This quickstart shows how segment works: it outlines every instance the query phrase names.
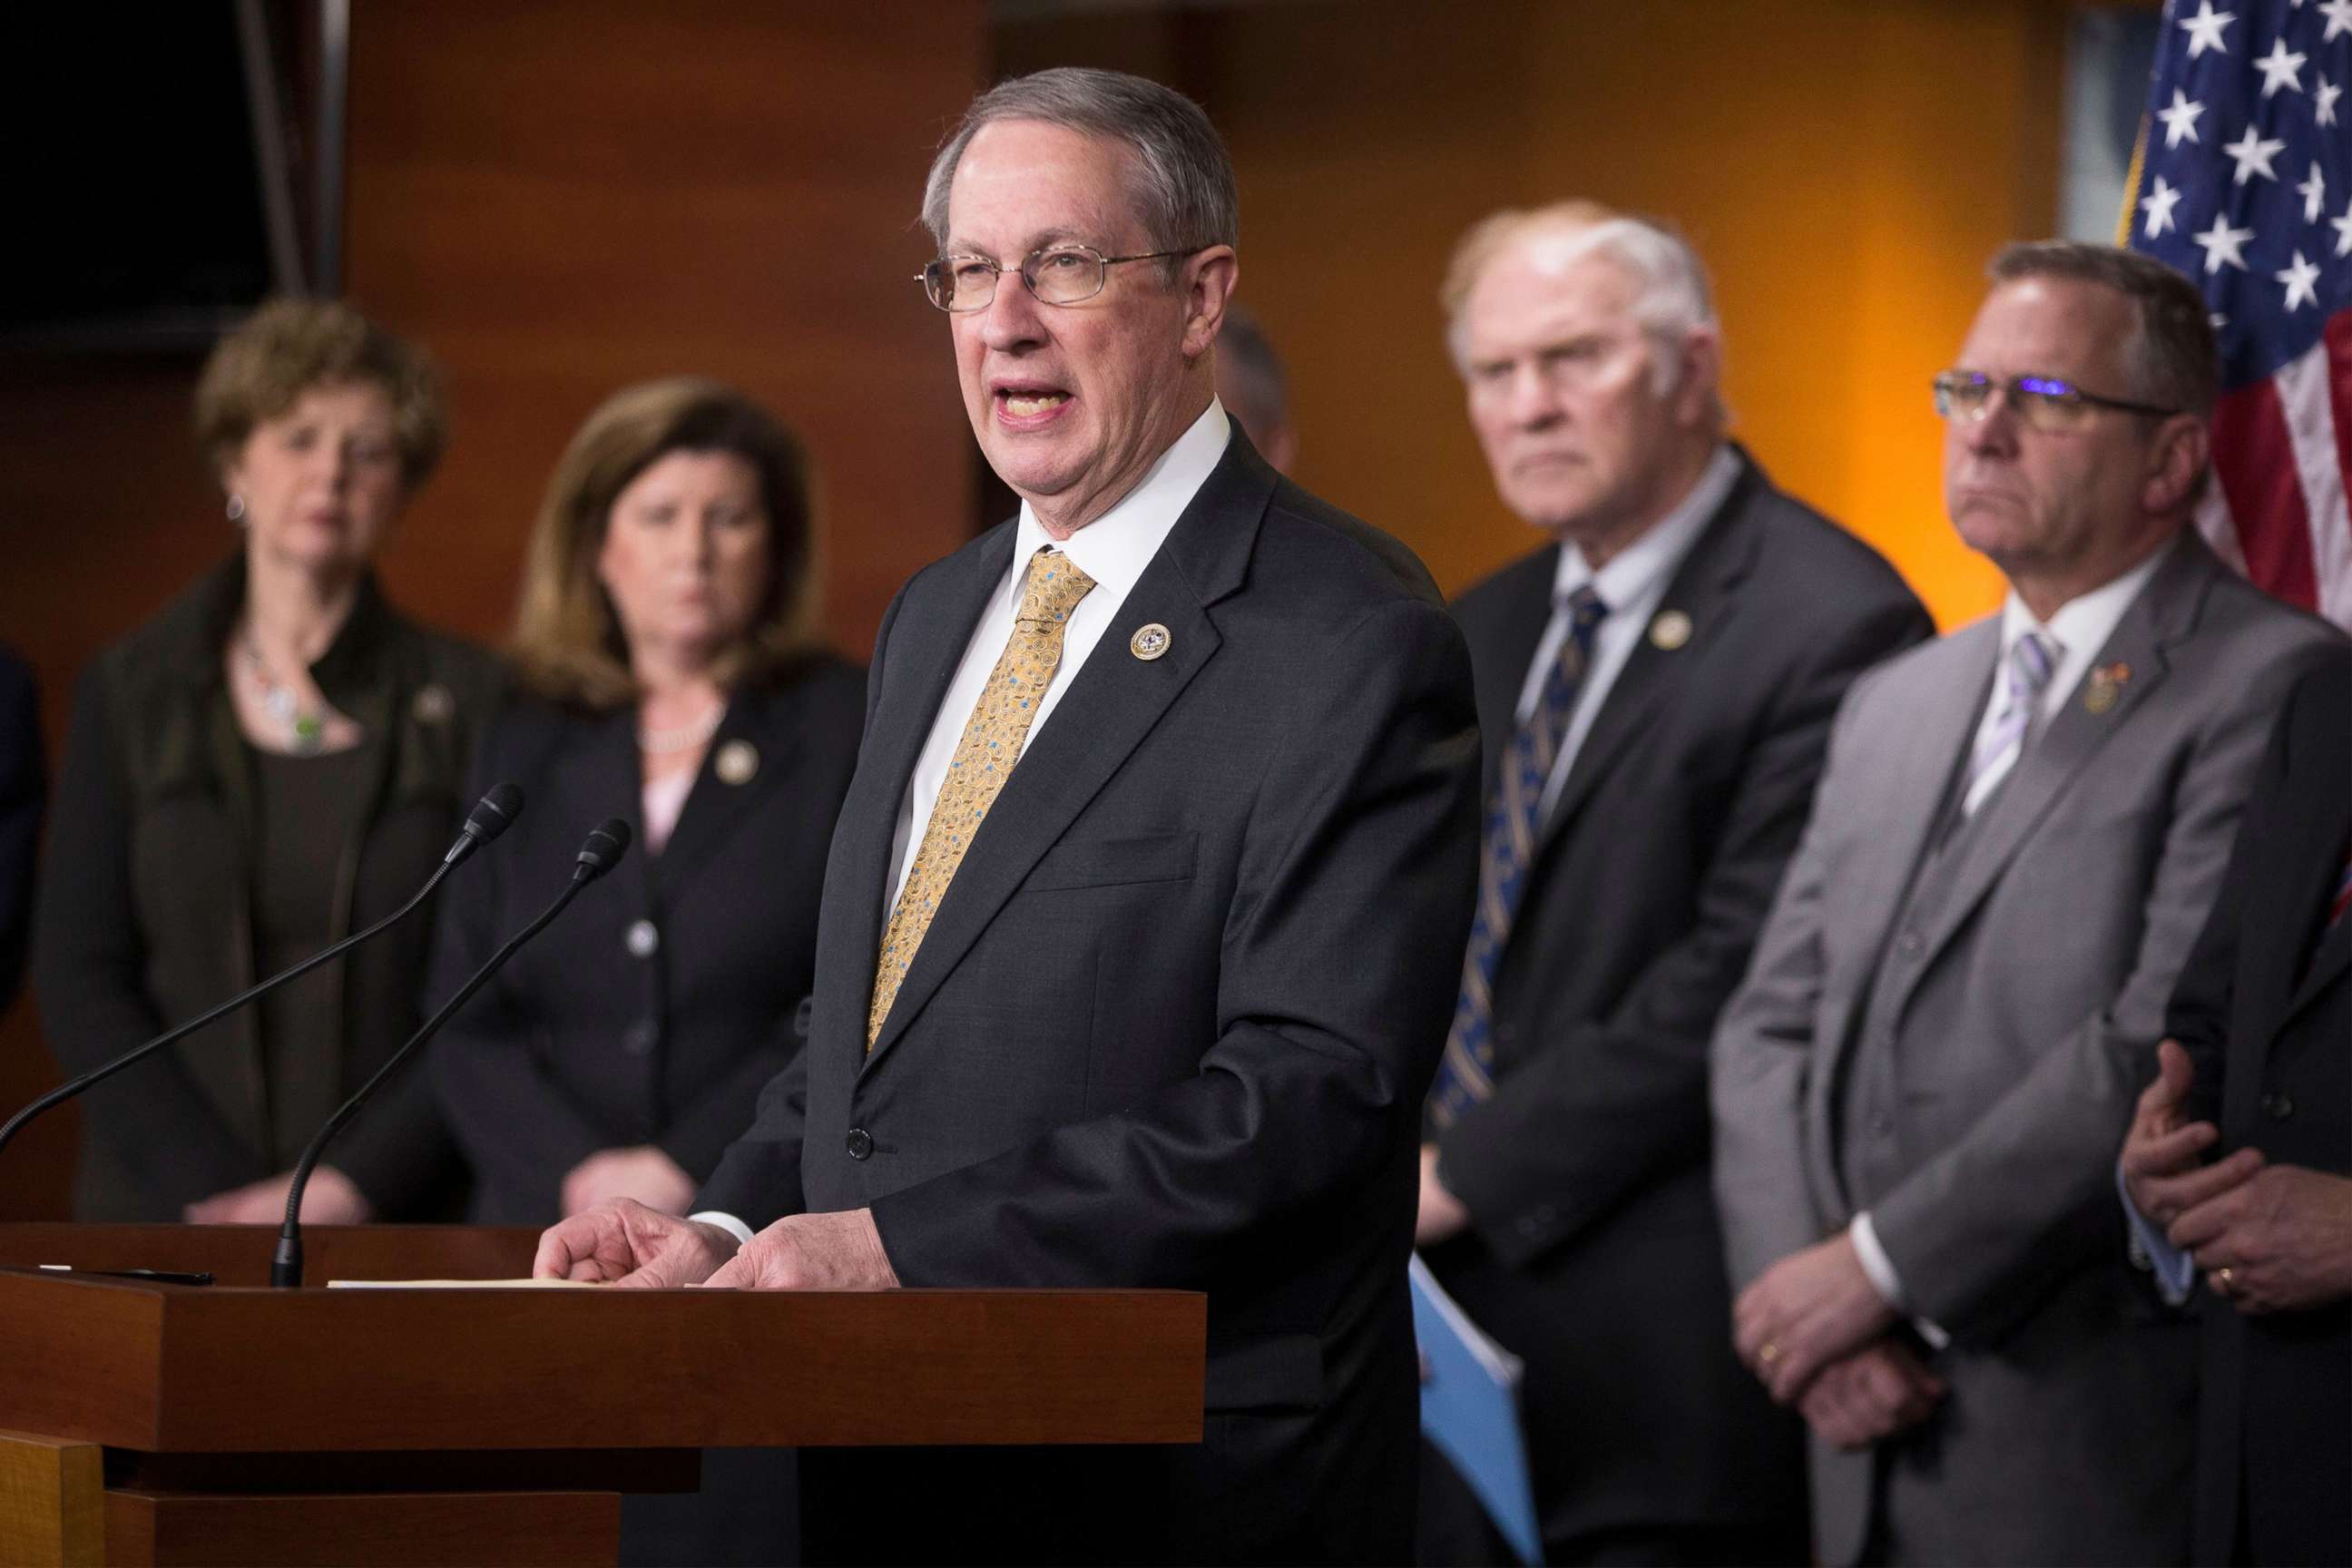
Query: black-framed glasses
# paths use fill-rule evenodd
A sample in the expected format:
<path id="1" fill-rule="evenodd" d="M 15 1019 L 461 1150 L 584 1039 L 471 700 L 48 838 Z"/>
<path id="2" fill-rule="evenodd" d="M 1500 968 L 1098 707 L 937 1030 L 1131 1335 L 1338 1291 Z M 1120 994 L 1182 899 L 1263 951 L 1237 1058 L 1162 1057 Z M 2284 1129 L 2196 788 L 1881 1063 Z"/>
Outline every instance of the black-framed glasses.
<path id="1" fill-rule="evenodd" d="M 2044 376 L 1990 377 L 1976 372 L 1956 369 L 1938 374 L 1931 383 L 1937 414 L 1948 421 L 1975 423 L 1989 416 L 1997 393 L 2004 395 L 2011 407 L 2028 426 L 2046 432 L 2071 429 L 2083 425 L 2095 410 L 2104 409 L 2159 417 L 2170 416 L 2184 411 L 2125 400 L 2088 392 L 2063 379 Z"/>
<path id="2" fill-rule="evenodd" d="M 1073 305 L 1099 294 L 1106 285 L 1108 267 L 1132 262 L 1190 255 L 1198 247 L 1126 256 L 1107 256 L 1090 246 L 1058 243 L 1033 252 L 1022 260 L 1017 270 L 1033 296 L 1044 304 Z M 960 314 L 984 309 L 992 302 L 1000 274 L 1008 269 L 988 257 L 961 252 L 931 261 L 916 277 L 932 303 L 940 310 Z"/>

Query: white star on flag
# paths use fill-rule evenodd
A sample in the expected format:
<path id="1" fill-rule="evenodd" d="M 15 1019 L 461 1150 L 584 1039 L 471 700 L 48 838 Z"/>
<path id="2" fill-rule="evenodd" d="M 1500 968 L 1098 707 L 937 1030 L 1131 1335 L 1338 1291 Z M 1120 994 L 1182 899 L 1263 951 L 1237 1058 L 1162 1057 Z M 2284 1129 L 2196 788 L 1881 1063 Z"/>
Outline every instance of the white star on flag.
<path id="1" fill-rule="evenodd" d="M 2326 0 L 2319 8 L 2327 24 L 2322 42 L 2333 41 L 2340 33 L 2352 33 L 2352 0 Z"/>
<path id="2" fill-rule="evenodd" d="M 2210 0 L 2200 0 L 2200 13 L 2196 16 L 2181 20 L 2178 25 L 2190 34 L 2189 57 L 2193 61 L 2210 47 L 2224 55 L 2229 53 L 2222 32 L 2235 17 L 2231 12 L 2215 13 Z"/>
<path id="3" fill-rule="evenodd" d="M 2184 139 L 2193 144 L 2200 142 L 2196 129 L 2197 121 L 2204 110 L 2204 103 L 2187 100 L 2182 89 L 2175 88 L 2171 107 L 2158 112 L 2156 117 L 2165 126 L 2166 148 L 2176 148 Z M 2345 0 L 2346 4 L 2352 5 L 2352 0 Z"/>
<path id="4" fill-rule="evenodd" d="M 2210 276 L 2217 272 L 2224 264 L 2246 270 L 2242 247 L 2255 237 L 2252 228 L 2237 229 L 2230 228 L 2225 216 L 2217 214 L 2210 229 L 2190 237 L 2205 250 L 2205 273 Z"/>
<path id="5" fill-rule="evenodd" d="M 2253 174 L 2271 179 L 2277 178 L 2271 161 L 2285 146 L 2283 140 L 2259 138 L 2256 129 L 2250 124 L 2239 142 L 2224 144 L 2222 150 L 2237 163 L 2232 184 L 2244 185 Z"/>
<path id="6" fill-rule="evenodd" d="M 2291 267 L 2273 274 L 2275 279 L 2287 285 L 2284 309 L 2292 313 L 2302 302 L 2317 303 L 2316 282 L 2320 276 L 2320 268 L 2307 261 L 2299 248 L 2294 251 Z"/>
<path id="7" fill-rule="evenodd" d="M 2173 211 L 2182 195 L 2182 192 L 2169 185 L 2163 176 L 2158 174 L 2155 178 L 2153 191 L 2137 205 L 2147 215 L 2146 234 L 2150 239 L 2159 236 L 2174 226 Z"/>
<path id="8" fill-rule="evenodd" d="M 2330 226 L 2336 230 L 2337 238 L 2334 253 L 2338 258 L 2352 256 L 2352 202 L 2348 202 L 2345 214 L 2330 221 Z"/>
<path id="9" fill-rule="evenodd" d="M 2316 124 L 2324 127 L 2336 124 L 2336 104 L 2343 90 L 2340 86 L 2331 83 L 2322 75 L 2318 79 L 2315 94 Z M 2346 4 L 2352 5 L 2352 0 L 2345 0 Z"/>
<path id="10" fill-rule="evenodd" d="M 2266 100 L 2284 86 L 2299 92 L 2303 90 L 2300 81 L 2300 69 L 2307 57 L 2301 53 L 2290 53 L 2282 37 L 2274 40 L 2272 54 L 2253 63 L 2264 77 L 2262 98 Z"/>
<path id="11" fill-rule="evenodd" d="M 2321 165 L 2315 161 L 2311 165 L 2309 178 L 2295 187 L 2296 193 L 2305 197 L 2305 214 L 2306 223 L 2316 223 L 2324 211 L 2325 178 Z"/>

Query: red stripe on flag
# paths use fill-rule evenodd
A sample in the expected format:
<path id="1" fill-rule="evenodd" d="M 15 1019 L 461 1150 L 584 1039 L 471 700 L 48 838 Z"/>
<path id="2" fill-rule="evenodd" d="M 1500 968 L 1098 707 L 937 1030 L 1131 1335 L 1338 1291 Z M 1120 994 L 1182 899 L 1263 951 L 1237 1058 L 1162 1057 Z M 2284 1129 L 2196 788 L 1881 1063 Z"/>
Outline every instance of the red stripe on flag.
<path id="1" fill-rule="evenodd" d="M 2352 309 L 2336 313 L 2326 323 L 2323 331 L 2329 396 L 2332 408 L 2339 468 L 2344 477 L 2344 486 L 2347 500 L 2347 510 L 2352 510 Z"/>
<path id="2" fill-rule="evenodd" d="M 2223 395 L 2216 407 L 2213 424 L 2213 462 L 2240 537 L 2251 580 L 2270 594 L 2307 609 L 2316 608 L 2317 595 L 2308 511 L 2276 384 L 2268 378 Z"/>

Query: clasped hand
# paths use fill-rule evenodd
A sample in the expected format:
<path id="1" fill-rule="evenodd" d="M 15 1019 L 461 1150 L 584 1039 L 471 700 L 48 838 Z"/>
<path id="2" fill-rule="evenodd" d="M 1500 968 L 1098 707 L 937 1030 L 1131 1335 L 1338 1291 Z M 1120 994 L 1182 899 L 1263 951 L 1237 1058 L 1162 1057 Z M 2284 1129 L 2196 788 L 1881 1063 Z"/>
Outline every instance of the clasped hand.
<path id="1" fill-rule="evenodd" d="M 899 1282 L 880 1244 L 869 1210 L 788 1216 L 772 1224 L 739 1248 L 731 1234 L 716 1226 L 669 1215 L 630 1199 L 616 1197 L 564 1221 L 544 1233 L 533 1266 L 534 1278 L 565 1279 L 636 1288 L 836 1289 L 894 1289 Z"/>
<path id="2" fill-rule="evenodd" d="M 2125 1184 L 2134 1205 L 2205 1273 L 2210 1286 L 2246 1314 L 2311 1309 L 2352 1295 L 2352 1180 L 2294 1165 L 2268 1165 L 2260 1150 L 2243 1147 L 2209 1166 L 2199 1162 L 2221 1136 L 2213 1122 L 2182 1120 L 2194 1073 L 2189 1058 L 2179 1043 L 2166 1039 L 2158 1047 L 2158 1076 L 2141 1095 L 2121 1156 Z"/>

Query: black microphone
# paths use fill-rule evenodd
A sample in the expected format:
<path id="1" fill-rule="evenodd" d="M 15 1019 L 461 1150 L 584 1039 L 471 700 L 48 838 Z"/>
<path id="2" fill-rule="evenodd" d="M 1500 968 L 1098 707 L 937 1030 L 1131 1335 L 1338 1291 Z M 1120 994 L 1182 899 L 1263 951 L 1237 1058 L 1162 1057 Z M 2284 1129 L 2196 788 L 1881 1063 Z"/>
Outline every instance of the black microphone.
<path id="1" fill-rule="evenodd" d="M 480 846 L 499 837 L 521 814 L 524 793 L 513 783 L 499 783 L 486 794 L 468 816 L 457 837 L 425 883 L 409 900 L 386 917 L 177 1026 L 62 1085 L 37 1100 L 0 1127 L 0 1151 L 31 1120 L 182 1038 L 265 995 L 349 950 L 377 936 L 415 911 L 433 894 L 446 876 Z"/>
<path id="2" fill-rule="evenodd" d="M 327 1144 L 394 1070 L 435 1033 L 530 939 L 553 921 L 585 887 L 620 862 L 631 842 L 631 830 L 622 819 L 609 819 L 592 831 L 576 858 L 572 876 L 555 900 L 498 949 L 421 1027 L 391 1056 L 363 1085 L 333 1113 L 301 1154 L 291 1177 L 283 1226 L 272 1258 L 271 1285 L 275 1288 L 298 1288 L 302 1284 L 303 1255 L 299 1226 L 300 1204 L 307 1184 Z"/>

